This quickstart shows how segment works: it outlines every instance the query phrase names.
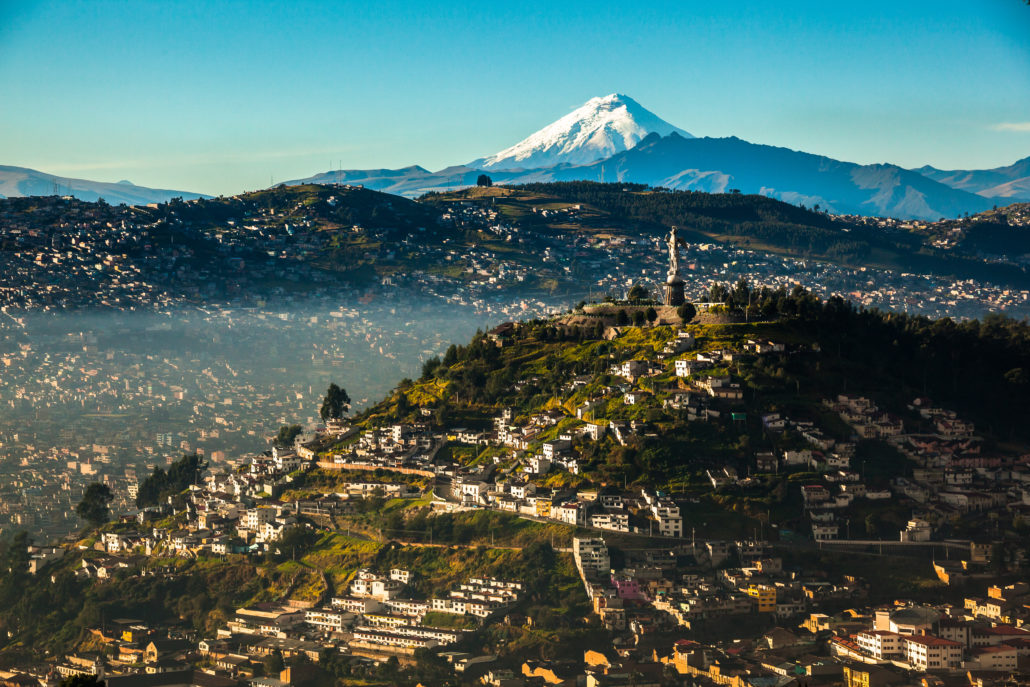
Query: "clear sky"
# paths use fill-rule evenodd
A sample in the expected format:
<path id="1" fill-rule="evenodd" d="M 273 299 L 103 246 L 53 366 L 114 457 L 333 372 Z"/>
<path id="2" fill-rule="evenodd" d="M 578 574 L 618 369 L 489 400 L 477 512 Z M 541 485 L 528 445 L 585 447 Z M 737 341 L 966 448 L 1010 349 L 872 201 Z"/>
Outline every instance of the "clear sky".
<path id="1" fill-rule="evenodd" d="M 862 163 L 891 162 L 910 167 L 977 168 L 1004 165 L 1030 154 L 1030 7 L 1022 0 L 961 0 L 676 2 L 405 2 L 382 0 L 322 2 L 66 1 L 0 0 L 0 162 L 62 175 L 211 193 L 232 193 L 335 168 L 397 167 L 416 164 L 432 169 L 465 162 L 509 146 L 594 96 L 621 91 L 662 117 L 698 136 L 734 136 Z"/>

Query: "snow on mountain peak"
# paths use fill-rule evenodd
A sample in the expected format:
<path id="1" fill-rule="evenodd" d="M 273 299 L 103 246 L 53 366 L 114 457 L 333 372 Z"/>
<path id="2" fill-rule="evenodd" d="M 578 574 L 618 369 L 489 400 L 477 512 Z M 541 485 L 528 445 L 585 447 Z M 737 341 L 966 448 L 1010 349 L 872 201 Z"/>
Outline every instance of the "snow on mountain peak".
<path id="1" fill-rule="evenodd" d="M 584 164 L 608 157 L 633 147 L 651 132 L 664 136 L 673 132 L 690 139 L 692 135 L 666 122 L 631 98 L 621 94 L 611 94 L 606 96 L 593 98 L 577 109 L 518 143 L 494 155 L 472 162 L 469 166 L 486 169 L 505 169 L 550 167 L 561 163 Z"/>

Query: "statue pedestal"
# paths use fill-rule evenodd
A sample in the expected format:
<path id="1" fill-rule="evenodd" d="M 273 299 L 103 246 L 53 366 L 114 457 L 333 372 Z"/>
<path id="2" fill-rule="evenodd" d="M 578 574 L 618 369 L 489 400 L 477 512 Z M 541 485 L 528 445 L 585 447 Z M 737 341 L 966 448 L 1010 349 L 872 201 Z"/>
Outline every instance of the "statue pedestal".
<path id="1" fill-rule="evenodd" d="M 667 306 L 677 306 L 681 305 L 685 302 L 684 289 L 684 282 L 678 277 L 664 284 L 664 304 Z"/>

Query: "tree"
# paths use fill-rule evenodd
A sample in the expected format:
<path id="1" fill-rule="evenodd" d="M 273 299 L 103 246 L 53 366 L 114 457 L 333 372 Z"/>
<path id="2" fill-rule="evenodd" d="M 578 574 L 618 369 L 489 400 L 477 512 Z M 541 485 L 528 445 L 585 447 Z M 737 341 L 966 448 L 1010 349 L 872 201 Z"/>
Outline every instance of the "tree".
<path id="1" fill-rule="evenodd" d="M 314 530 L 302 525 L 295 525 L 284 529 L 277 542 L 272 544 L 266 556 L 266 560 L 273 562 L 281 562 L 303 558 L 318 540 L 318 535 Z"/>
<path id="2" fill-rule="evenodd" d="M 630 321 L 628 313 L 625 309 L 621 309 L 617 312 L 616 319 L 616 324 L 619 326 L 623 326 L 628 325 Z"/>
<path id="3" fill-rule="evenodd" d="M 657 319 L 658 315 L 654 307 L 649 307 L 645 310 L 645 315 L 648 322 L 653 324 Z"/>
<path id="4" fill-rule="evenodd" d="M 1030 377 L 1024 369 L 1020 368 L 1014 368 L 1004 373 L 1004 379 L 1011 385 L 1019 387 L 1030 385 Z"/>
<path id="5" fill-rule="evenodd" d="M 477 186 L 484 187 L 492 187 L 492 178 L 485 174 L 480 174 L 477 179 Z"/>
<path id="6" fill-rule="evenodd" d="M 630 289 L 628 293 L 628 300 L 632 302 L 642 301 L 648 298 L 649 296 L 648 290 L 638 283 L 635 283 Z"/>
<path id="7" fill-rule="evenodd" d="M 642 326 L 646 320 L 644 312 L 640 310 L 636 310 L 633 315 L 633 322 L 635 326 Z"/>
<path id="8" fill-rule="evenodd" d="M 450 368 L 458 362 L 458 348 L 455 344 L 451 344 L 446 350 L 444 356 L 442 364 L 446 367 Z"/>
<path id="9" fill-rule="evenodd" d="M 106 683 L 95 675 L 75 675 L 64 678 L 60 683 L 60 687 L 104 687 Z"/>
<path id="10" fill-rule="evenodd" d="M 696 309 L 690 302 L 685 302 L 677 308 L 677 313 L 683 322 L 685 323 L 693 320 L 696 315 Z"/>
<path id="11" fill-rule="evenodd" d="M 30 556 L 28 552 L 29 542 L 28 532 L 20 531 L 9 540 L 0 543 L 0 580 L 6 581 L 15 580 L 20 583 L 29 573 Z"/>
<path id="12" fill-rule="evenodd" d="M 284 668 L 284 664 L 282 654 L 277 650 L 267 655 L 262 659 L 262 663 L 264 670 L 266 676 L 273 677 L 277 676 Z"/>
<path id="13" fill-rule="evenodd" d="M 404 418 L 409 413 L 411 408 L 409 400 L 406 393 L 403 390 L 398 392 L 397 396 L 396 411 L 396 415 L 399 420 Z"/>
<path id="14" fill-rule="evenodd" d="M 114 498 L 109 486 L 95 482 L 88 485 L 81 500 L 75 509 L 77 515 L 88 522 L 94 527 L 98 527 L 108 521 L 110 516 L 109 505 Z"/>
<path id="15" fill-rule="evenodd" d="M 282 425 L 279 430 L 273 442 L 276 446 L 285 448 L 292 446 L 295 440 L 302 433 L 302 427 L 298 424 L 292 425 Z"/>
<path id="16" fill-rule="evenodd" d="M 320 416 L 323 421 L 327 421 L 331 419 L 340 419 L 346 411 L 350 408 L 351 400 L 345 389 L 332 382 L 328 388 L 322 405 L 320 409 Z"/>
<path id="17" fill-rule="evenodd" d="M 724 303 L 729 297 L 729 291 L 723 284 L 715 283 L 710 288 L 708 298 L 709 302 L 714 303 Z"/>
<path id="18" fill-rule="evenodd" d="M 421 379 L 426 379 L 432 376 L 442 363 L 438 355 L 430 358 L 423 363 Z"/>

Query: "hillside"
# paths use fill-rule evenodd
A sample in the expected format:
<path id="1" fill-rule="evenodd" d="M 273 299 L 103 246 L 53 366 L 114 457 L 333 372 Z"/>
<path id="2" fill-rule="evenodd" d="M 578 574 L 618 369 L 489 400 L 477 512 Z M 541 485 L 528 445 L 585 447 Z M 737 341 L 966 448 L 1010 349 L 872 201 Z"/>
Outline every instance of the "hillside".
<path id="1" fill-rule="evenodd" d="M 816 207 L 811 210 L 759 195 L 731 193 L 714 194 L 685 191 L 669 192 L 640 185 L 585 182 L 562 182 L 543 184 L 528 184 L 518 188 L 572 202 L 586 203 L 609 216 L 609 221 L 631 222 L 655 228 L 675 225 L 693 233 L 693 240 L 711 240 L 789 255 L 818 258 L 845 265 L 878 267 L 966 278 L 997 280 L 1015 285 L 1027 285 L 1030 279 L 1025 269 L 1009 264 L 988 264 L 973 251 L 938 250 L 920 235 L 911 231 L 870 227 L 848 221 L 834 221 Z"/>
<path id="2" fill-rule="evenodd" d="M 414 571 L 407 593 L 423 601 L 471 577 L 494 576 L 519 580 L 528 591 L 505 615 L 485 620 L 428 613 L 424 621 L 477 629 L 451 646 L 459 650 L 496 653 L 516 665 L 527 657 L 566 658 L 612 636 L 594 617 L 567 547 L 572 533 L 604 531 L 616 569 L 641 550 L 677 550 L 663 568 L 714 575 L 692 541 L 744 541 L 762 531 L 769 547 L 804 573 L 864 575 L 871 604 L 907 595 L 929 599 L 941 588 L 917 565 L 856 563 L 848 553 L 814 552 L 811 533 L 823 528 L 801 499 L 803 489 L 832 488 L 843 478 L 877 493 L 897 494 L 888 500 L 846 499 L 831 516 L 857 538 L 894 541 L 916 508 L 940 507 L 898 496 L 911 480 L 923 484 L 942 445 L 950 448 L 953 460 L 990 460 L 1000 471 L 1015 469 L 1030 440 L 1022 410 L 1030 403 L 1030 327 L 1000 317 L 960 324 L 860 310 L 836 298 L 822 303 L 802 289 L 771 291 L 740 284 L 712 286 L 707 324 L 627 326 L 622 319 L 646 320 L 647 303 L 609 302 L 575 309 L 562 316 L 499 328 L 425 362 L 419 380 L 404 380 L 385 400 L 347 420 L 355 428 L 342 436 L 320 435 L 305 444 L 318 462 L 273 477 L 290 487 L 272 499 L 263 492 L 243 498 L 247 508 L 284 508 L 290 513 L 277 540 L 250 548 L 231 530 L 238 552 L 213 555 L 196 504 L 225 503 L 224 484 L 271 461 L 257 456 L 234 472 L 214 474 L 143 517 L 153 535 L 141 533 L 134 516 L 103 526 L 104 540 L 150 541 L 114 555 L 90 532 L 40 575 L 29 576 L 23 539 L 0 549 L 0 657 L 6 662 L 37 659 L 41 652 L 91 651 L 104 646 L 104 618 L 133 618 L 210 638 L 243 606 L 323 603 L 342 594 L 361 569 Z M 932 517 L 938 536 L 978 540 L 987 527 L 1018 556 L 1025 547 L 1026 523 L 991 525 L 997 513 L 974 510 Z M 619 511 L 629 523 L 622 529 L 559 519 L 563 502 L 596 516 Z M 434 450 L 397 461 L 389 436 L 422 436 Z M 678 512 L 679 533 L 669 534 L 642 501 L 657 498 Z M 514 488 L 535 490 L 530 511 L 505 512 L 502 504 L 516 501 Z M 342 505 L 338 493 L 372 481 L 376 489 Z M 493 500 L 467 498 L 466 485 L 489 485 Z M 711 626 L 672 629 L 673 636 L 697 637 Z M 416 654 L 414 671 L 433 668 L 432 654 Z M 411 494 L 386 498 L 384 488 L 404 484 Z M 628 505 L 607 510 L 599 505 L 606 497 Z M 177 549 L 175 540 L 195 540 L 195 549 Z M 335 671 L 329 654 L 322 653 L 321 669 Z M 550 446 L 555 460 L 535 468 Z M 500 430 L 523 441 L 513 447 Z M 108 579 L 89 579 L 101 567 Z"/>
<path id="3" fill-rule="evenodd" d="M 1030 440 L 1020 409 L 1030 403 L 1030 327 L 1002 318 L 958 324 L 856 309 L 837 298 L 823 304 L 799 288 L 792 292 L 755 290 L 741 284 L 712 287 L 711 300 L 721 302 L 723 324 L 690 324 L 685 329 L 696 345 L 677 354 L 678 328 L 668 326 L 614 327 L 618 310 L 646 307 L 620 303 L 574 311 L 559 319 L 522 323 L 497 344 L 486 334 L 425 363 L 420 379 L 404 381 L 390 397 L 354 418 L 364 432 L 427 420 L 441 433 L 475 433 L 478 442 L 456 438 L 438 458 L 457 461 L 454 478 L 436 480 L 436 496 L 452 493 L 457 479 L 496 481 L 498 486 L 530 480 L 541 494 L 616 493 L 629 487 L 674 493 L 687 522 L 693 523 L 699 537 L 740 538 L 763 524 L 803 534 L 810 527 L 795 491 L 800 480 L 820 480 L 830 454 L 845 462 L 869 490 L 895 489 L 897 478 L 909 479 L 944 445 L 958 462 L 989 456 L 1001 465 L 1018 464 Z M 856 534 L 869 539 L 892 538 L 910 515 L 904 506 L 856 503 L 836 519 L 850 518 Z M 856 429 L 862 422 L 839 408 L 839 397 L 872 404 L 869 419 L 905 428 L 903 438 Z M 432 525 L 400 510 L 385 518 L 388 528 L 426 539 Z M 530 458 L 561 437 L 570 438 L 563 458 L 537 473 Z M 976 537 L 984 516 L 972 514 L 950 519 L 945 530 L 955 537 Z M 955 417 L 968 424 L 970 434 L 938 436 L 934 417 Z M 762 462 L 791 453 L 820 456 L 800 466 Z M 325 460 L 355 448 L 350 440 L 318 449 Z M 498 433 L 499 426 L 526 440 L 510 445 Z M 679 374 L 677 361 L 689 361 L 688 374 Z"/>
<path id="4" fill-rule="evenodd" d="M 0 240 L 0 257 L 8 261 L 4 286 L 14 304 L 37 300 L 26 287 L 43 279 L 52 284 L 44 299 L 67 307 L 112 306 L 161 300 L 199 302 L 221 299 L 253 299 L 329 288 L 333 283 L 362 289 L 387 280 L 447 298 L 492 298 L 496 290 L 507 290 L 507 300 L 562 296 L 577 300 L 591 288 L 625 288 L 626 279 L 655 270 L 660 255 L 643 247 L 677 225 L 684 240 L 827 261 L 850 267 L 875 267 L 1022 287 L 1028 282 L 1026 270 L 1011 264 L 1010 255 L 985 260 L 982 242 L 938 242 L 952 224 L 935 222 L 915 229 L 862 223 L 863 218 L 839 219 L 759 195 L 661 191 L 638 185 L 566 182 L 429 194 L 418 201 L 353 186 L 322 185 L 286 186 L 232 197 L 173 202 L 155 207 L 125 207 L 53 198 L 0 199 L 0 214 L 7 222 Z M 985 237 L 995 252 L 1022 234 L 1015 231 Z M 1015 239 L 1011 250 L 1023 252 Z M 54 272 L 52 264 L 70 266 Z"/>
<path id="5" fill-rule="evenodd" d="M 799 287 L 792 292 L 751 289 L 744 284 L 712 286 L 711 299 L 724 304 L 726 323 L 687 326 L 700 345 L 685 357 L 695 357 L 697 352 L 725 350 L 744 351 L 747 341 L 777 341 L 786 345 L 791 355 L 766 357 L 742 353 L 727 364 L 710 366 L 703 375 L 727 375 L 742 384 L 743 396 L 734 406 L 748 415 L 742 426 L 724 418 L 699 434 L 665 401 L 690 388 L 671 369 L 674 356 L 662 351 L 677 335 L 672 327 L 628 327 L 612 332 L 615 318 L 577 310 L 564 319 L 532 321 L 518 327 L 512 339 L 499 348 L 484 335 L 423 365 L 423 378 L 403 385 L 388 399 L 359 416 L 359 422 L 373 427 L 416 417 L 419 406 L 435 408 L 453 424 L 484 428 L 507 406 L 524 419 L 554 407 L 569 416 L 590 397 L 611 397 L 591 417 L 604 422 L 639 420 L 663 429 L 654 444 L 665 455 L 661 464 L 641 462 L 620 466 L 601 449 L 581 474 L 586 477 L 615 480 L 643 478 L 661 485 L 704 467 L 739 460 L 743 469 L 756 451 L 775 448 L 761 428 L 760 416 L 770 412 L 798 411 L 815 417 L 826 414 L 819 403 L 840 393 L 867 395 L 899 414 L 913 398 L 924 395 L 963 414 L 997 441 L 1030 440 L 1019 409 L 1030 402 L 1025 370 L 1030 369 L 1030 326 L 1000 317 L 960 323 L 858 309 L 838 298 L 822 303 Z M 628 360 L 651 361 L 663 371 L 635 380 L 649 396 L 643 404 L 625 405 L 617 389 L 634 385 L 609 369 Z M 668 450 L 672 437 L 687 442 L 680 450 Z M 609 305 L 611 312 L 635 306 Z M 683 463 L 677 456 L 699 457 Z M 745 312 L 755 323 L 744 323 Z M 399 408 L 398 393 L 406 398 Z"/>
<path id="6" fill-rule="evenodd" d="M 151 207 L 130 207 L 52 197 L 0 199 L 0 258 L 4 265 L 3 304 L 21 307 L 122 307 L 160 302 L 197 303 L 319 293 L 333 287 L 405 286 L 440 298 L 483 303 L 495 301 L 502 290 L 505 302 L 581 298 L 593 290 L 620 292 L 643 275 L 660 273 L 663 251 L 656 243 L 675 224 L 685 241 L 799 258 L 814 258 L 852 268 L 870 267 L 1020 287 L 1030 282 L 1025 268 L 1018 266 L 1022 230 L 991 230 L 1000 214 L 985 214 L 968 241 L 957 242 L 951 230 L 955 221 L 904 224 L 857 217 L 839 218 L 760 195 L 671 191 L 630 184 L 560 182 L 430 193 L 417 201 L 352 185 L 291 185 L 230 197 L 171 202 Z M 44 294 L 30 287 L 43 281 L 50 285 Z M 708 266 L 698 268 L 702 282 Z"/>
<path id="7" fill-rule="evenodd" d="M 993 260 L 1012 262 L 1024 262 L 1030 251 L 1030 203 L 1015 203 L 965 217 L 942 221 L 916 228 L 916 232 L 923 236 L 929 244 L 962 254 L 986 256 Z"/>
<path id="8" fill-rule="evenodd" d="M 434 210 L 404 198 L 353 187 L 303 186 L 278 188 L 230 197 L 161 203 L 155 207 L 130 207 L 49 196 L 1 199 L 0 208 L 5 227 L 0 232 L 0 258 L 4 266 L 4 293 L 15 306 L 108 307 L 150 306 L 164 302 L 201 304 L 224 300 L 253 301 L 284 294 L 315 294 L 329 287 L 366 286 L 391 269 L 416 270 L 427 261 L 422 246 L 439 247 L 452 237 Z M 50 285 L 44 293 L 33 287 L 41 283 Z"/>

